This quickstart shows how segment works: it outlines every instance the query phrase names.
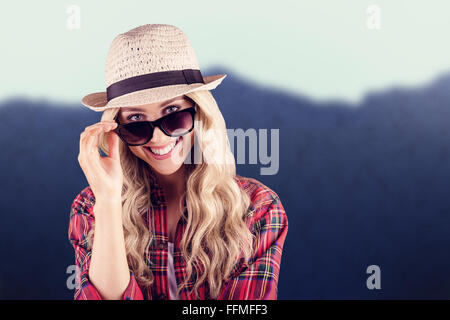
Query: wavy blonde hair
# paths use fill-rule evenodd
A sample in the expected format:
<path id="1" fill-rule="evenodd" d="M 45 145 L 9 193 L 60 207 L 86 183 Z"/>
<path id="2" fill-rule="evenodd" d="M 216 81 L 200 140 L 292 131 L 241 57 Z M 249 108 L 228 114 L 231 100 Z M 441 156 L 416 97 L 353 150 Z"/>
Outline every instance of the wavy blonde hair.
<path id="1" fill-rule="evenodd" d="M 198 104 L 194 132 L 198 141 L 202 158 L 201 163 L 192 163 L 189 167 L 185 192 L 188 215 L 186 229 L 181 241 L 181 251 L 186 261 L 186 277 L 178 289 L 178 294 L 186 286 L 194 272 L 197 276 L 194 288 L 198 298 L 198 287 L 207 281 L 210 297 L 217 298 L 224 280 L 227 280 L 241 256 L 247 261 L 251 256 L 254 242 L 254 238 L 245 221 L 246 214 L 250 214 L 250 199 L 246 192 L 240 188 L 235 180 L 236 172 L 235 160 L 230 148 L 224 119 L 214 98 L 208 90 L 202 90 L 185 95 Z M 128 264 L 139 284 L 146 287 L 152 284 L 154 280 L 153 274 L 145 260 L 149 261 L 149 246 L 155 236 L 144 221 L 143 214 L 148 209 L 153 210 L 150 196 L 151 186 L 148 177 L 149 165 L 132 153 L 127 145 L 120 141 L 120 154 L 124 177 L 122 193 L 122 218 Z M 104 111 L 100 120 L 113 120 L 120 108 L 112 108 Z M 106 132 L 100 138 L 100 148 L 105 154 L 109 154 Z M 93 228 L 89 237 L 92 241 Z M 182 199 L 178 205 L 182 208 Z"/>

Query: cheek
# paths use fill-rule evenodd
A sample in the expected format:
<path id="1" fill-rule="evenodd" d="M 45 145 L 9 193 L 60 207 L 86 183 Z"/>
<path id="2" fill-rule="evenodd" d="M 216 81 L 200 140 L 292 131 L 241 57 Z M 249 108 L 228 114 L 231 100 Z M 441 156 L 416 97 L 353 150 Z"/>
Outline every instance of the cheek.
<path id="1" fill-rule="evenodd" d="M 129 147 L 131 152 L 136 156 L 142 159 L 144 158 L 145 152 L 142 147 L 132 146 Z"/>

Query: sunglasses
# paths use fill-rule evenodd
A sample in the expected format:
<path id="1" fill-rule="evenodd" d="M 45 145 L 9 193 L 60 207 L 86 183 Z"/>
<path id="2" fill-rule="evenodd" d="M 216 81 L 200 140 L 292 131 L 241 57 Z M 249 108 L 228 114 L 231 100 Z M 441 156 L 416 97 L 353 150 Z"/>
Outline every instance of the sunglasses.
<path id="1" fill-rule="evenodd" d="M 193 130 L 194 126 L 194 116 L 196 112 L 196 103 L 193 107 L 174 112 L 160 118 L 154 121 L 138 121 L 124 124 L 120 124 L 118 120 L 119 112 L 114 119 L 119 125 L 113 130 L 120 137 L 123 142 L 130 146 L 140 146 L 146 144 L 152 139 L 154 130 L 157 126 L 165 135 L 172 137 L 177 137 L 185 135 Z"/>

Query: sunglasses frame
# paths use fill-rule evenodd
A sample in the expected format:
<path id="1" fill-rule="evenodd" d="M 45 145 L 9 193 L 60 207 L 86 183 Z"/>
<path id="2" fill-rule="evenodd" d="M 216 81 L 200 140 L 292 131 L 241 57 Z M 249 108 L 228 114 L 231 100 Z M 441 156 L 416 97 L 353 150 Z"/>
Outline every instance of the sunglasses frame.
<path id="1" fill-rule="evenodd" d="M 118 118 L 119 112 L 115 115 L 114 121 L 119 125 L 112 131 L 117 134 L 126 145 L 131 146 L 140 146 L 144 145 L 150 141 L 153 136 L 154 130 L 157 126 L 165 135 L 172 137 L 177 137 L 185 135 L 192 131 L 194 127 L 195 116 L 197 109 L 197 105 L 195 102 L 194 106 L 188 108 L 173 112 L 158 119 L 154 121 L 138 121 L 122 124 L 120 124 Z M 144 123 L 151 127 L 151 134 L 148 139 L 144 143 L 140 144 L 132 144 L 128 143 L 125 139 L 120 133 L 119 129 L 128 125 L 132 123 Z M 173 135 L 169 134 L 161 125 L 164 120 L 169 117 L 182 112 L 187 112 L 191 114 L 192 118 L 192 127 L 187 131 L 185 133 Z"/>

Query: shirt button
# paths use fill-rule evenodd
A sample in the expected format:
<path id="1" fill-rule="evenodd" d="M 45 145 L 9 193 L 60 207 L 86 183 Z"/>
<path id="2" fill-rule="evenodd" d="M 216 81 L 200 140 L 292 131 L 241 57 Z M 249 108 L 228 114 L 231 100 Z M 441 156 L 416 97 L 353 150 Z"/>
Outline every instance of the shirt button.
<path id="1" fill-rule="evenodd" d="M 158 247 L 160 250 L 164 250 L 166 246 L 165 243 L 159 243 Z"/>
<path id="2" fill-rule="evenodd" d="M 157 298 L 159 300 L 166 300 L 167 298 L 168 297 L 164 294 L 160 294 Z"/>

